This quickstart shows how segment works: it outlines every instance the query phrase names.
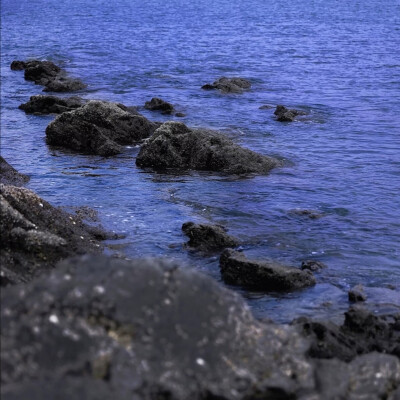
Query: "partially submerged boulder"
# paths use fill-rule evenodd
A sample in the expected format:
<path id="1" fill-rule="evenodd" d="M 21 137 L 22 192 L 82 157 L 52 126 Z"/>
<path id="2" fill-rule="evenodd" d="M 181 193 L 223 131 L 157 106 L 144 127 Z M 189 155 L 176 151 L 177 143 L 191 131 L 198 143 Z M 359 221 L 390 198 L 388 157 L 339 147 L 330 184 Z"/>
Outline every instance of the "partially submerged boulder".
<path id="1" fill-rule="evenodd" d="M 364 288 L 361 284 L 360 284 L 351 288 L 348 293 L 348 297 L 350 302 L 362 302 L 366 301 L 367 297 L 365 293 Z"/>
<path id="2" fill-rule="evenodd" d="M 282 165 L 277 159 L 259 154 L 239 146 L 218 132 L 212 131 L 191 129 L 179 122 L 166 122 L 157 129 L 152 136 L 142 147 L 136 159 L 136 164 L 140 167 L 149 167 L 158 170 L 172 169 L 183 170 L 197 170 L 221 172 L 233 174 L 259 173 L 266 174 L 273 168 Z"/>
<path id="3" fill-rule="evenodd" d="M 301 209 L 297 208 L 295 209 L 289 210 L 288 214 L 291 215 L 303 217 L 306 217 L 310 219 L 318 219 L 324 216 L 325 214 L 320 212 L 317 210 L 305 209 Z"/>
<path id="4" fill-rule="evenodd" d="M 102 101 L 91 100 L 82 107 L 70 112 L 66 112 L 58 116 L 55 120 L 50 123 L 46 129 L 46 138 L 49 145 L 59 146 L 71 149 L 75 151 L 87 154 L 96 154 L 104 156 L 109 156 L 117 154 L 122 151 L 122 146 L 136 144 L 148 137 L 154 132 L 158 125 L 149 121 L 134 110 L 129 109 L 121 104 Z"/>
<path id="5" fill-rule="evenodd" d="M 256 290 L 267 291 L 288 291 L 295 290 L 310 286 L 315 285 L 316 281 L 314 277 L 310 271 L 304 271 L 297 268 L 282 265 L 272 261 L 268 261 L 248 260 L 243 253 L 228 249 L 222 253 L 220 260 L 220 265 L 221 275 L 224 281 L 229 284 L 242 286 Z"/>
<path id="6" fill-rule="evenodd" d="M 82 223 L 80 219 L 66 213 L 52 206 L 32 191 L 27 189 L 9 185 L 0 184 L 0 198 L 1 208 L 0 229 L 1 247 L 0 254 L 1 276 L 1 286 L 29 281 L 42 272 L 53 268 L 56 262 L 71 255 L 93 252 L 99 252 L 102 248 L 97 239 L 99 227 L 93 228 Z"/>
<path id="7" fill-rule="evenodd" d="M 277 121 L 284 122 L 293 122 L 297 116 L 302 115 L 306 115 L 306 112 L 299 110 L 293 109 L 289 109 L 282 105 L 278 105 L 275 110 L 274 113 L 276 116 Z"/>
<path id="8" fill-rule="evenodd" d="M 237 77 L 228 78 L 226 77 L 221 77 L 212 84 L 206 84 L 202 86 L 202 89 L 207 90 L 212 90 L 217 89 L 224 93 L 241 93 L 245 90 L 251 88 L 251 82 L 243 78 Z"/>
<path id="9" fill-rule="evenodd" d="M 152 98 L 151 100 L 146 102 L 144 107 L 149 110 L 154 111 L 160 111 L 164 114 L 170 114 L 174 111 L 174 107 L 172 104 L 165 101 L 159 98 Z"/>
<path id="10" fill-rule="evenodd" d="M 301 267 L 302 270 L 309 270 L 313 272 L 316 272 L 326 268 L 327 266 L 323 262 L 315 260 L 307 260 L 302 262 Z"/>
<path id="11" fill-rule="evenodd" d="M 182 230 L 190 239 L 187 245 L 190 247 L 196 248 L 203 251 L 213 251 L 231 247 L 235 247 L 239 245 L 239 241 L 226 233 L 226 229 L 222 225 L 206 224 L 196 224 L 193 222 L 187 222 L 182 225 Z"/>
<path id="12" fill-rule="evenodd" d="M 0 158 L 0 183 L 4 184 L 17 186 L 21 186 L 28 182 L 30 178 L 26 175 L 20 173 L 14 168 L 9 164 L 7 162 L 1 155 Z"/>
<path id="13" fill-rule="evenodd" d="M 60 98 L 55 96 L 47 95 L 34 95 L 36 96 L 31 96 L 28 102 L 20 105 L 19 108 L 29 114 L 34 114 L 38 115 L 45 114 L 60 114 L 67 111 L 71 111 L 78 108 L 82 107 L 84 103 L 83 99 L 78 97 Z"/>
<path id="14" fill-rule="evenodd" d="M 29 60 L 31 61 L 13 61 L 11 65 L 11 70 L 25 70 L 24 76 L 26 80 L 32 81 L 39 85 L 45 86 L 44 91 L 65 92 L 75 91 L 83 89 L 87 87 L 81 80 L 68 77 L 65 70 L 62 69 L 51 61 Z"/>

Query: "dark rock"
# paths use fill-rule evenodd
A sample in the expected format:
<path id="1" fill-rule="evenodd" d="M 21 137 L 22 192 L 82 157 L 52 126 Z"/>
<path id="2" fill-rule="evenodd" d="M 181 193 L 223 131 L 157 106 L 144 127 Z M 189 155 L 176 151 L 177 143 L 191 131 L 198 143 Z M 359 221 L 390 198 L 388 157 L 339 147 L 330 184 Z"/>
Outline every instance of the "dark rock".
<path id="1" fill-rule="evenodd" d="M 174 108 L 172 104 L 165 101 L 159 98 L 152 98 L 151 101 L 147 101 L 145 104 L 145 108 L 152 111 L 162 111 L 163 114 L 171 114 L 174 110 Z"/>
<path id="2" fill-rule="evenodd" d="M 261 155 L 237 145 L 218 132 L 203 130 L 194 130 L 190 129 L 180 122 L 167 122 L 160 126 L 153 135 L 142 147 L 136 159 L 136 164 L 140 167 L 149 167 L 159 170 L 171 169 L 186 170 L 196 170 L 213 171 L 234 174 L 259 173 L 263 174 L 267 173 L 273 168 L 281 165 L 279 161 L 273 158 Z"/>
<path id="3" fill-rule="evenodd" d="M 242 93 L 245 89 L 249 89 L 251 87 L 251 83 L 247 80 L 243 78 L 235 77 L 231 78 L 221 77 L 212 84 L 206 84 L 201 87 L 205 90 L 210 90 L 217 89 L 224 93 Z"/>
<path id="4" fill-rule="evenodd" d="M 282 105 L 278 105 L 275 110 L 274 113 L 276 116 L 277 121 L 284 122 L 290 122 L 294 121 L 295 117 L 300 115 L 304 115 L 307 114 L 303 111 L 292 109 L 288 109 L 284 106 Z"/>
<path id="5" fill-rule="evenodd" d="M 318 271 L 327 267 L 323 262 L 314 260 L 307 260 L 302 262 L 301 267 L 302 270 L 309 270 L 313 272 L 314 272 Z"/>
<path id="6" fill-rule="evenodd" d="M 186 115 L 187 114 L 180 112 L 175 113 L 175 116 L 178 117 L 185 117 Z"/>
<path id="7" fill-rule="evenodd" d="M 0 183 L 10 185 L 18 186 L 22 186 L 28 182 L 30 178 L 29 177 L 25 175 L 20 173 L 10 165 L 7 163 L 5 159 L 1 156 L 0 157 Z"/>
<path id="8" fill-rule="evenodd" d="M 237 239 L 227 234 L 225 229 L 222 225 L 200 224 L 196 224 L 192 222 L 187 222 L 182 225 L 182 230 L 189 238 L 188 246 L 197 248 L 204 251 L 210 251 L 217 250 L 229 247 L 235 247 L 239 245 L 239 243 Z"/>
<path id="9" fill-rule="evenodd" d="M 168 399 L 175 400 L 194 399 L 251 399 L 258 393 L 265 397 L 268 393 L 283 393 L 293 397 L 302 389 L 314 387 L 312 365 L 303 357 L 308 345 L 291 327 L 261 324 L 255 320 L 239 295 L 225 289 L 212 279 L 189 268 L 179 268 L 176 264 L 158 260 L 126 261 L 101 257 L 86 257 L 62 262 L 50 276 L 38 279 L 22 288 L 15 287 L 2 290 L 1 368 L 2 392 L 19 394 L 20 399 L 28 398 L 40 399 L 39 395 L 32 397 L 31 389 L 36 385 L 41 398 L 67 398 L 61 392 L 71 393 L 72 398 L 85 398 L 84 393 L 88 390 L 92 399 L 101 388 L 106 393 L 98 398 L 133 399 Z M 60 394 L 54 397 L 54 384 L 59 384 Z M 77 396 L 80 387 L 84 391 Z"/>
<path id="10" fill-rule="evenodd" d="M 289 291 L 299 289 L 310 286 L 315 285 L 316 281 L 311 272 L 302 270 L 292 267 L 285 266 L 272 261 L 266 261 L 248 260 L 243 253 L 236 251 L 227 249 L 222 254 L 220 258 L 220 265 L 221 275 L 224 281 L 229 284 L 239 285 L 248 288 L 265 291 Z"/>
<path id="11" fill-rule="evenodd" d="M 75 91 L 83 89 L 88 86 L 78 79 L 74 79 L 67 76 L 66 71 L 62 69 L 52 62 L 48 61 L 31 60 L 26 62 L 20 61 L 13 61 L 11 65 L 11 70 L 25 70 L 24 76 L 26 80 L 35 82 L 35 84 L 45 86 L 44 92 L 45 91 L 64 92 Z"/>
<path id="12" fill-rule="evenodd" d="M 355 286 L 349 290 L 348 295 L 348 297 L 350 302 L 362 302 L 366 301 L 367 298 L 365 293 L 364 291 L 364 287 L 361 285 L 357 285 Z"/>
<path id="13" fill-rule="evenodd" d="M 271 109 L 275 107 L 272 105 L 263 105 L 258 108 L 260 109 Z"/>
<path id="14" fill-rule="evenodd" d="M 76 218 L 52 206 L 30 190 L 13 186 L 0 184 L 0 191 L 1 212 L 0 225 L 1 248 L 0 253 L 1 277 L 1 286 L 29 281 L 42 272 L 53 268 L 56 262 L 71 255 L 100 251 L 102 248 L 91 230 L 92 228 L 84 224 Z"/>
<path id="15" fill-rule="evenodd" d="M 289 213 L 290 215 L 301 216 L 307 217 L 311 219 L 318 219 L 324 216 L 324 214 L 314 210 L 302 209 L 292 209 L 294 210 L 290 210 Z"/>
<path id="16" fill-rule="evenodd" d="M 310 357 L 321 358 L 337 358 L 345 361 L 349 361 L 360 354 L 365 354 L 375 351 L 391 354 L 400 358 L 400 314 L 377 316 L 371 312 L 359 306 L 353 306 L 345 314 L 345 321 L 343 325 L 339 326 L 331 322 L 316 321 L 303 317 L 293 322 L 299 326 L 302 332 L 311 342 L 309 353 Z"/>
<path id="17" fill-rule="evenodd" d="M 83 101 L 80 97 L 59 98 L 55 96 L 45 95 L 37 95 L 35 96 L 31 96 L 28 102 L 19 106 L 19 108 L 27 113 L 34 114 L 52 114 L 50 113 L 60 114 L 67 111 L 71 111 L 80 107 L 83 106 Z"/>
<path id="18" fill-rule="evenodd" d="M 99 101 L 89 101 L 86 105 L 73 111 L 64 113 L 56 117 L 56 119 L 49 124 L 46 130 L 47 144 L 68 148 L 78 152 L 89 154 L 96 154 L 104 156 L 109 156 L 117 154 L 122 151 L 122 146 L 135 144 L 150 136 L 154 131 L 158 125 L 149 121 L 143 116 L 134 114 L 124 106 L 114 103 Z"/>

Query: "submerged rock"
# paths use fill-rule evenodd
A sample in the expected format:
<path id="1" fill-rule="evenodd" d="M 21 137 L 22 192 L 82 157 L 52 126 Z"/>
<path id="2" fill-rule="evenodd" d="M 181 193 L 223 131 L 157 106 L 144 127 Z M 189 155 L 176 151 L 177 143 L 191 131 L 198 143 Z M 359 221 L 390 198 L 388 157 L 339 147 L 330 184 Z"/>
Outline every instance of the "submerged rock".
<path id="1" fill-rule="evenodd" d="M 297 268 L 285 266 L 272 261 L 266 261 L 248 260 L 243 253 L 228 249 L 223 252 L 220 258 L 220 265 L 221 275 L 224 281 L 229 284 L 238 285 L 256 290 L 269 291 L 289 291 L 315 285 L 316 281 L 311 272 L 301 270 Z"/>
<path id="2" fill-rule="evenodd" d="M 289 211 L 289 215 L 302 216 L 307 217 L 311 219 L 318 219 L 324 216 L 325 214 L 318 212 L 320 211 L 305 209 L 294 209 Z"/>
<path id="3" fill-rule="evenodd" d="M 159 98 L 152 98 L 151 101 L 147 101 L 145 104 L 145 108 L 152 111 L 162 111 L 163 114 L 170 114 L 174 111 L 174 107 L 172 104 L 165 101 Z"/>
<path id="4" fill-rule="evenodd" d="M 55 96 L 45 95 L 36 95 L 30 97 L 30 100 L 26 103 L 20 105 L 19 108 L 27 113 L 32 114 L 60 114 L 67 111 L 71 111 L 78 108 L 82 107 L 84 103 L 82 99 L 78 97 L 60 98 Z"/>
<path id="5" fill-rule="evenodd" d="M 14 186 L 1 184 L 0 189 L 1 216 L 0 221 L 0 236 L 2 245 L 0 250 L 1 286 L 23 282 L 27 282 L 42 272 L 53 268 L 56 262 L 71 255 L 92 252 L 97 252 L 102 249 L 96 238 L 96 234 L 92 228 L 80 222 L 80 220 L 52 206 L 30 190 Z"/>
<path id="6" fill-rule="evenodd" d="M 327 267 L 323 262 L 314 260 L 307 260 L 302 262 L 301 267 L 302 270 L 309 270 L 313 272 L 319 271 Z"/>
<path id="7" fill-rule="evenodd" d="M 229 247 L 235 247 L 239 245 L 239 241 L 226 233 L 226 229 L 222 225 L 202 224 L 196 224 L 192 222 L 187 222 L 182 225 L 182 230 L 190 239 L 187 245 L 204 251 L 210 251 L 217 250 Z"/>
<path id="8" fill-rule="evenodd" d="M 281 165 L 279 161 L 270 157 L 258 154 L 250 150 L 240 147 L 218 132 L 203 130 L 190 129 L 181 122 L 166 122 L 159 127 L 152 136 L 142 147 L 136 159 L 136 164 L 140 167 L 149 167 L 159 170 L 171 169 L 186 170 L 199 170 L 221 172 L 233 174 L 259 173 L 266 174 L 273 168 Z"/>
<path id="9" fill-rule="evenodd" d="M 294 121 L 296 116 L 302 115 L 306 115 L 307 114 L 303 111 L 292 109 L 287 109 L 286 107 L 282 105 L 278 105 L 275 110 L 274 113 L 276 116 L 277 121 L 284 122 L 290 122 Z"/>
<path id="10" fill-rule="evenodd" d="M 361 285 L 357 285 L 355 286 L 349 290 L 348 295 L 348 297 L 350 302 L 362 302 L 366 301 L 367 298 L 365 293 L 364 291 L 364 287 Z"/>
<path id="11" fill-rule="evenodd" d="M 350 361 L 358 355 L 369 353 L 375 351 L 394 355 L 400 358 L 400 314 L 378 316 L 364 308 L 359 306 L 353 306 L 345 314 L 345 320 L 343 325 L 339 326 L 331 322 L 315 321 L 309 318 L 302 317 L 294 321 L 294 324 L 299 326 L 301 331 L 311 342 L 309 353 L 310 357 L 321 358 L 338 358 L 344 361 Z"/>
<path id="12" fill-rule="evenodd" d="M 17 186 L 21 186 L 28 182 L 30 178 L 26 175 L 20 173 L 9 164 L 7 162 L 1 155 L 0 157 L 0 183 L 4 184 Z"/>
<path id="13" fill-rule="evenodd" d="M 96 154 L 104 156 L 109 156 L 117 154 L 122 151 L 122 146 L 135 144 L 150 136 L 158 126 L 136 112 L 120 104 L 102 101 L 96 101 L 92 100 L 82 107 L 70 112 L 66 112 L 58 116 L 55 120 L 50 123 L 46 129 L 47 144 L 68 148 L 78 152 L 89 154 Z"/>
<path id="14" fill-rule="evenodd" d="M 45 91 L 64 92 L 75 91 L 83 89 L 87 87 L 81 80 L 68 77 L 65 70 L 62 69 L 52 62 L 48 61 L 30 60 L 32 61 L 13 61 L 11 65 L 11 70 L 25 70 L 24 76 L 26 80 L 32 81 L 39 85 L 45 86 L 44 92 Z"/>
<path id="15" fill-rule="evenodd" d="M 243 78 L 237 77 L 229 78 L 221 77 L 212 84 L 206 84 L 202 86 L 202 89 L 207 90 L 212 90 L 217 89 L 224 93 L 242 93 L 246 89 L 251 89 L 251 82 Z"/>

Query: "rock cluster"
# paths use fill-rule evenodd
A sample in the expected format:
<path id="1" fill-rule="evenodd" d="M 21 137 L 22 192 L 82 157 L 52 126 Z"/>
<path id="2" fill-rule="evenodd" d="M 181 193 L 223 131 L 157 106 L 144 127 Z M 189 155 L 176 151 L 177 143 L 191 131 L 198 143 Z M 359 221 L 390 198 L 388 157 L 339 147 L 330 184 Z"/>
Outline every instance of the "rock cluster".
<path id="1" fill-rule="evenodd" d="M 24 76 L 26 80 L 35 82 L 35 84 L 45 86 L 44 91 L 49 92 L 49 91 L 56 92 L 69 92 L 81 90 L 87 87 L 81 80 L 68 77 L 65 70 L 62 69 L 52 62 L 48 61 L 31 60 L 29 61 L 13 61 L 11 65 L 11 70 L 24 70 Z"/>
<path id="2" fill-rule="evenodd" d="M 241 93 L 245 90 L 251 88 L 251 82 L 243 78 L 237 77 L 228 78 L 224 77 L 221 77 L 212 84 L 206 84 L 202 86 L 202 89 L 207 90 L 212 90 L 217 89 L 224 93 Z"/>
<path id="3" fill-rule="evenodd" d="M 253 173 L 266 174 L 273 168 L 279 166 L 280 162 L 273 158 L 259 154 L 241 147 L 219 133 L 214 131 L 190 129 L 181 122 L 168 122 L 161 125 L 141 148 L 135 163 L 140 167 L 149 167 L 158 170 L 172 169 L 181 170 L 197 170 L 221 172 L 232 174 L 244 174 Z"/>
<path id="4" fill-rule="evenodd" d="M 120 104 L 108 102 L 91 100 L 84 106 L 69 112 L 65 112 L 58 116 L 50 123 L 46 129 L 46 138 L 49 145 L 58 146 L 71 149 L 78 152 L 88 154 L 95 154 L 103 156 L 110 156 L 118 154 L 122 151 L 122 146 L 136 144 L 147 138 L 154 132 L 158 125 L 151 122 L 136 112 Z"/>
<path id="5" fill-rule="evenodd" d="M 20 105 L 19 108 L 24 111 L 28 114 L 34 114 L 38 115 L 47 114 L 60 114 L 67 111 L 71 111 L 75 109 L 79 108 L 83 106 L 84 102 L 81 98 L 77 97 L 61 98 L 55 96 L 45 95 L 34 95 L 36 96 L 31 96 L 28 102 Z"/>
<path id="6" fill-rule="evenodd" d="M 274 113 L 276 116 L 277 121 L 284 122 L 290 122 L 294 121 L 296 116 L 302 115 L 306 115 L 307 114 L 303 111 L 292 109 L 287 109 L 286 107 L 282 105 L 278 105 L 275 110 Z"/>

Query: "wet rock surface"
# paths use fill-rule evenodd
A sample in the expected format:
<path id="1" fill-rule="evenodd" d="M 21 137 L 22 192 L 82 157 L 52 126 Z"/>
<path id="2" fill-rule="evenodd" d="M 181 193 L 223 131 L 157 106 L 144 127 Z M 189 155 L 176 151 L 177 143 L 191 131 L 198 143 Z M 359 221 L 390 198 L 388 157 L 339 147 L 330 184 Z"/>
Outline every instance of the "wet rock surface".
<path id="1" fill-rule="evenodd" d="M 45 86 L 44 91 L 63 92 L 68 92 L 80 90 L 86 88 L 86 85 L 81 80 L 68 77 L 66 71 L 50 61 L 31 60 L 29 61 L 13 61 L 11 64 L 11 70 L 25 70 L 24 75 L 25 79 L 39 85 Z"/>
<path id="2" fill-rule="evenodd" d="M 172 104 L 165 101 L 159 98 L 152 98 L 151 100 L 146 102 L 144 107 L 149 110 L 154 111 L 160 111 L 164 114 L 172 114 L 174 110 L 174 106 Z"/>
<path id="3" fill-rule="evenodd" d="M 352 302 L 362 302 L 366 301 L 367 297 L 365 293 L 364 288 L 362 285 L 357 285 L 355 286 L 349 290 L 348 295 L 349 301 Z"/>
<path id="4" fill-rule="evenodd" d="M 338 358 L 344 361 L 350 361 L 358 355 L 369 353 L 375 351 L 390 354 L 400 358 L 400 314 L 395 314 L 378 316 L 360 305 L 354 305 L 345 314 L 345 322 L 340 326 L 330 322 L 320 321 L 314 321 L 309 318 L 302 317 L 293 322 L 300 327 L 304 336 L 311 340 L 311 346 L 309 351 L 309 355 L 316 358 Z"/>
<path id="5" fill-rule="evenodd" d="M 212 279 L 189 268 L 180 268 L 177 264 L 160 260 L 146 260 L 126 261 L 97 256 L 85 256 L 63 261 L 50 276 L 42 277 L 26 285 L 7 288 L 1 291 L 2 397 L 9 399 L 79 398 L 152 399 L 168 399 L 172 400 L 197 399 L 348 399 L 358 398 L 379 399 L 394 396 L 400 384 L 400 362 L 396 357 L 375 352 L 354 357 L 350 363 L 339 360 L 312 359 L 307 354 L 309 343 L 298 332 L 298 327 L 259 322 L 254 319 L 240 296 L 220 286 Z"/>
<path id="6" fill-rule="evenodd" d="M 161 125 L 152 136 L 142 147 L 136 159 L 136 164 L 140 167 L 149 167 L 158 170 L 172 169 L 181 170 L 197 170 L 221 172 L 235 174 L 255 173 L 266 174 L 273 168 L 282 165 L 279 161 L 273 158 L 259 154 L 239 146 L 218 132 L 212 131 L 191 129 L 179 122 L 168 122 Z"/>
<path id="7" fill-rule="evenodd" d="M 14 168 L 0 155 L 0 183 L 3 184 L 18 186 L 21 186 L 28 182 L 30 178 L 26 175 L 20 173 Z"/>
<path id="8" fill-rule="evenodd" d="M 307 260 L 302 262 L 301 267 L 302 270 L 309 270 L 313 272 L 316 272 L 321 270 L 327 268 L 326 264 L 322 263 L 324 262 L 313 260 Z"/>
<path id="9" fill-rule="evenodd" d="M 274 113 L 276 117 L 277 121 L 284 122 L 293 122 L 297 116 L 306 115 L 306 112 L 299 110 L 293 109 L 289 109 L 282 105 L 278 105 L 275 110 Z"/>
<path id="10" fill-rule="evenodd" d="M 289 291 L 304 288 L 310 286 L 315 285 L 316 281 L 314 277 L 310 271 L 304 271 L 297 268 L 285 266 L 272 261 L 265 261 L 251 260 L 247 259 L 243 253 L 228 249 L 222 253 L 220 260 L 220 269 L 223 280 L 227 283 L 263 291 Z"/>
<path id="11" fill-rule="evenodd" d="M 222 225 L 204 224 L 196 224 L 193 222 L 187 222 L 182 225 L 182 230 L 190 239 L 187 246 L 204 251 L 213 251 L 231 247 L 235 247 L 239 245 L 239 241 L 226 233 L 226 229 Z"/>
<path id="12" fill-rule="evenodd" d="M 55 96 L 45 95 L 34 95 L 36 96 L 31 96 L 28 102 L 20 105 L 19 108 L 29 114 L 35 114 L 39 115 L 46 114 L 60 114 L 67 111 L 71 111 L 78 108 L 82 107 L 84 103 L 83 99 L 78 97 L 60 98 Z"/>
<path id="13" fill-rule="evenodd" d="M 137 112 L 135 108 L 129 108 L 120 104 L 102 101 L 91 100 L 82 107 L 70 112 L 63 113 L 50 123 L 46 129 L 46 138 L 49 145 L 59 146 L 71 149 L 75 151 L 87 154 L 97 154 L 103 156 L 111 156 L 120 153 L 125 145 L 137 144 L 152 134 L 159 125 L 151 122 Z"/>
<path id="14" fill-rule="evenodd" d="M 228 78 L 226 77 L 221 77 L 212 84 L 206 84 L 202 86 L 202 89 L 207 90 L 213 90 L 217 89 L 224 93 L 241 93 L 245 90 L 251 88 L 251 82 L 243 78 L 237 77 Z"/>
<path id="15" fill-rule="evenodd" d="M 29 281 L 44 271 L 52 269 L 59 260 L 75 254 L 83 254 L 89 252 L 98 252 L 103 249 L 98 241 L 100 231 L 104 232 L 101 228 L 87 226 L 78 219 L 52 206 L 30 190 L 15 186 L 0 184 L 0 197 L 1 209 L 0 228 L 1 248 L 0 252 L 1 286 Z"/>

